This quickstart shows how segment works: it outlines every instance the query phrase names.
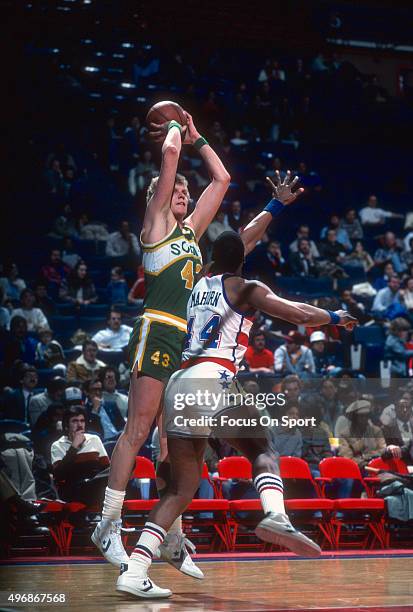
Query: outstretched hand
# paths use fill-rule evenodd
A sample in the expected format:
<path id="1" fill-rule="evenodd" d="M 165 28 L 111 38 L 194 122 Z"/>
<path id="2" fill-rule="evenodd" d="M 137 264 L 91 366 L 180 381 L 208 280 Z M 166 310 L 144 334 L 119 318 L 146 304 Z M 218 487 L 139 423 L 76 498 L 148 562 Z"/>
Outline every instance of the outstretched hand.
<path id="1" fill-rule="evenodd" d="M 340 323 L 339 321 L 338 326 L 340 326 L 344 327 L 347 331 L 352 331 L 355 326 L 358 325 L 358 320 L 354 317 L 350 315 L 347 311 L 343 310 L 337 310 L 336 313 L 340 318 Z"/>
<path id="2" fill-rule="evenodd" d="M 268 176 L 266 179 L 270 185 L 272 190 L 272 196 L 283 203 L 283 205 L 287 205 L 292 204 L 304 191 L 303 187 L 293 191 L 296 186 L 300 178 L 296 176 L 291 181 L 291 173 L 289 169 L 287 172 L 284 181 L 281 181 L 280 173 L 276 169 L 276 185 Z"/>

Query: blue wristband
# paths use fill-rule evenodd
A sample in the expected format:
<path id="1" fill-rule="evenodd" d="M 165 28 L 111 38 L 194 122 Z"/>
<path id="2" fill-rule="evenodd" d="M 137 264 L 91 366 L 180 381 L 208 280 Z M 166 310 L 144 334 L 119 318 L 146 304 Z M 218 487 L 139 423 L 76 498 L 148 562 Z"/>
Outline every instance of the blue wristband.
<path id="1" fill-rule="evenodd" d="M 330 324 L 337 325 L 340 321 L 340 317 L 334 311 L 326 310 L 330 317 Z"/>
<path id="2" fill-rule="evenodd" d="M 270 213 L 274 219 L 284 208 L 284 205 L 278 200 L 274 198 L 264 207 L 264 209 L 263 210 Z"/>

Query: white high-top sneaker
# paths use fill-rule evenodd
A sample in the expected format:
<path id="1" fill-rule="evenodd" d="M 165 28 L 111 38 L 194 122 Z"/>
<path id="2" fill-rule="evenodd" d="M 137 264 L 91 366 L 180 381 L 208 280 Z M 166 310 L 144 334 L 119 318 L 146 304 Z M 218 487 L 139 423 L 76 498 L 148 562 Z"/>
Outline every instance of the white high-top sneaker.
<path id="1" fill-rule="evenodd" d="M 148 577 L 147 573 L 135 569 L 131 563 L 127 564 L 122 563 L 121 568 L 120 575 L 117 581 L 116 590 L 120 592 L 125 592 L 140 598 L 150 599 L 153 598 L 166 598 L 172 596 L 172 591 L 168 589 L 164 589 L 159 587 Z"/>
<path id="2" fill-rule="evenodd" d="M 168 533 L 165 538 L 163 543 L 159 547 L 157 556 L 170 564 L 179 571 L 187 575 L 197 579 L 203 579 L 205 574 L 195 565 L 188 551 L 188 548 L 193 554 L 196 549 L 193 543 L 182 534 L 170 534 Z"/>
<path id="3" fill-rule="evenodd" d="M 91 537 L 92 541 L 101 552 L 108 562 L 119 568 L 122 563 L 128 563 L 129 558 L 122 544 L 121 535 L 122 523 L 121 519 L 116 520 L 106 519 L 102 519 L 97 525 Z"/>
<path id="4" fill-rule="evenodd" d="M 270 542 L 287 548 L 299 556 L 310 557 L 317 557 L 321 555 L 321 550 L 319 546 L 309 538 L 294 528 L 286 514 L 271 512 L 268 512 L 255 529 L 255 534 L 262 540 L 266 542 Z"/>

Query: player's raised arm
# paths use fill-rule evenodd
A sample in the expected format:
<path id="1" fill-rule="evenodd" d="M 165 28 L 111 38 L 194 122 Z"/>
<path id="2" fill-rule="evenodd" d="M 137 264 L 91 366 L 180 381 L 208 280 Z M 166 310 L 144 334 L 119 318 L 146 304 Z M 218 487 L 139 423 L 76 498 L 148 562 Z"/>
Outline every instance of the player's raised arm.
<path id="1" fill-rule="evenodd" d="M 189 113 L 185 113 L 187 117 L 188 125 L 188 132 L 184 142 L 189 143 L 197 148 L 206 165 L 211 181 L 201 195 L 192 214 L 188 217 L 186 221 L 194 230 L 196 234 L 197 240 L 199 240 L 215 216 L 221 204 L 230 182 L 231 178 L 218 156 L 212 148 L 202 136 L 198 132 Z"/>
<path id="2" fill-rule="evenodd" d="M 287 171 L 284 181 L 281 181 L 280 173 L 277 169 L 276 174 L 276 184 L 274 184 L 268 176 L 266 179 L 272 187 L 272 199 L 267 205 L 262 212 L 257 215 L 246 227 L 242 233 L 241 238 L 244 244 L 246 255 L 254 249 L 257 243 L 262 237 L 273 219 L 282 211 L 284 207 L 293 203 L 300 194 L 304 192 L 304 188 L 300 188 L 294 191 L 298 181 L 298 176 L 291 180 L 291 171 Z"/>
<path id="3" fill-rule="evenodd" d="M 331 311 L 318 308 L 309 304 L 287 300 L 278 296 L 273 292 L 264 284 L 258 281 L 246 281 L 241 292 L 241 296 L 242 302 L 262 311 L 271 316 L 276 317 L 297 325 L 312 326 L 331 324 L 342 326 L 350 331 L 358 323 L 357 319 L 353 317 L 347 312 L 343 310 Z"/>
<path id="4" fill-rule="evenodd" d="M 181 134 L 182 129 L 177 121 L 170 121 L 160 125 L 152 123 L 150 135 L 156 141 L 164 140 L 162 147 L 162 159 L 159 177 L 157 182 L 155 191 L 149 201 L 145 214 L 143 225 L 143 233 L 146 234 L 150 232 L 154 224 L 160 220 L 158 216 L 167 215 L 170 207 L 170 203 L 175 184 L 175 179 L 182 145 Z"/>

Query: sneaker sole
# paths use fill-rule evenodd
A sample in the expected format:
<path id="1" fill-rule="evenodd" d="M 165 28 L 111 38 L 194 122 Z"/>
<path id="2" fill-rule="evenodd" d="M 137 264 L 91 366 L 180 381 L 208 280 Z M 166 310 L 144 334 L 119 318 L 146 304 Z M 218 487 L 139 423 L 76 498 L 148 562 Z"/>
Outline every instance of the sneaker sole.
<path id="1" fill-rule="evenodd" d="M 314 542 L 305 536 L 302 535 L 298 536 L 294 534 L 288 534 L 274 530 L 274 529 L 264 525 L 258 525 L 255 531 L 256 536 L 264 541 L 282 546 L 287 548 L 299 556 L 314 558 L 321 556 L 321 548 Z"/>
<path id="2" fill-rule="evenodd" d="M 143 599 L 159 599 L 168 598 L 172 596 L 172 592 L 167 593 L 169 594 L 156 595 L 143 592 L 137 590 L 132 588 L 125 585 L 116 585 L 116 591 L 122 593 L 127 593 L 136 597 Z"/>

